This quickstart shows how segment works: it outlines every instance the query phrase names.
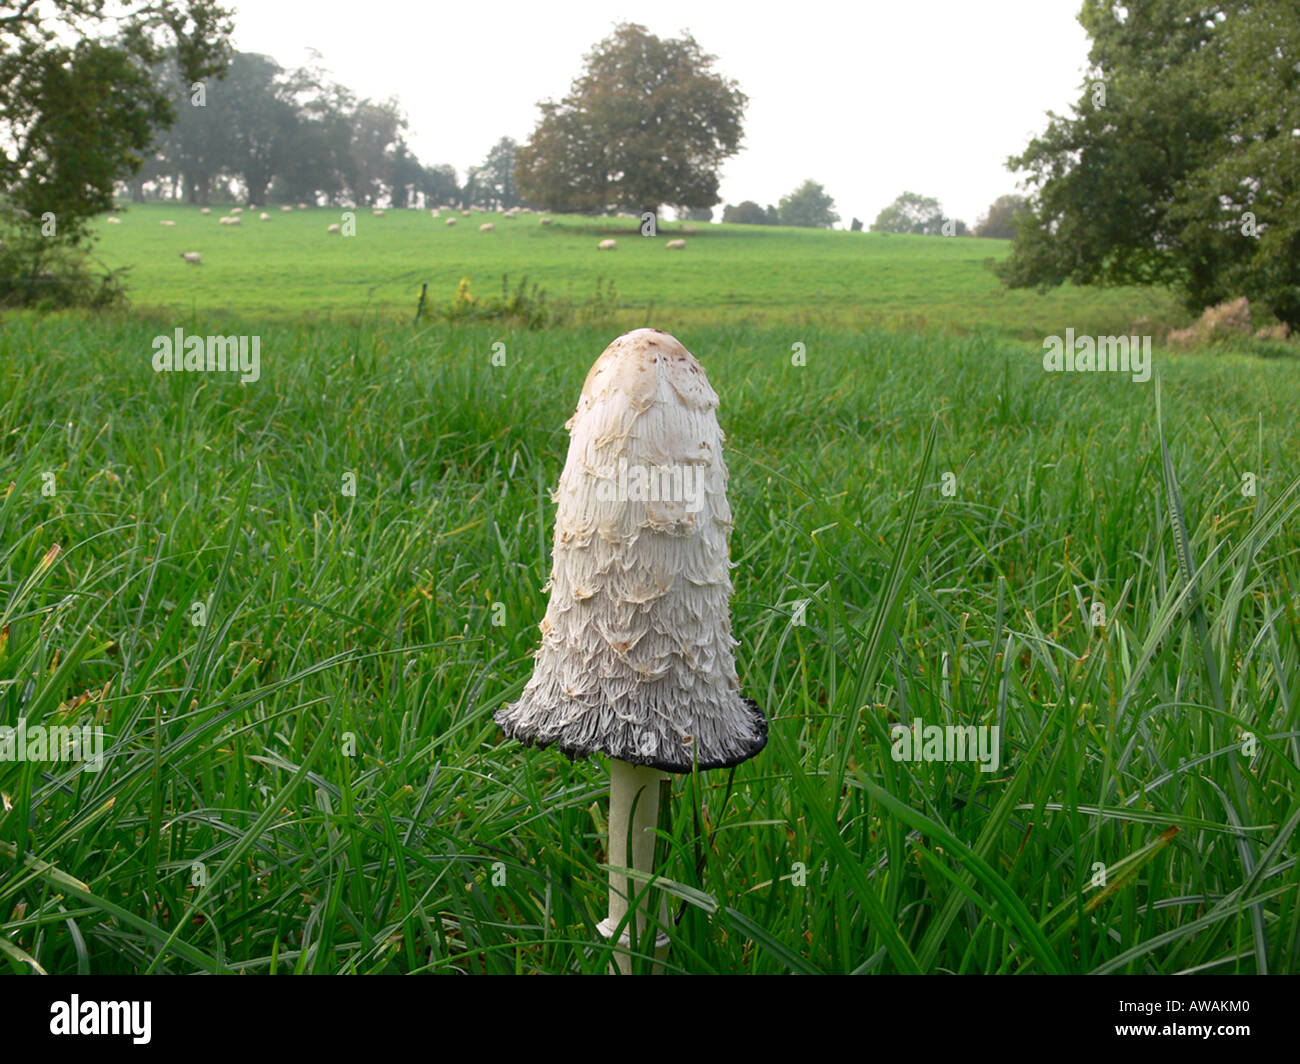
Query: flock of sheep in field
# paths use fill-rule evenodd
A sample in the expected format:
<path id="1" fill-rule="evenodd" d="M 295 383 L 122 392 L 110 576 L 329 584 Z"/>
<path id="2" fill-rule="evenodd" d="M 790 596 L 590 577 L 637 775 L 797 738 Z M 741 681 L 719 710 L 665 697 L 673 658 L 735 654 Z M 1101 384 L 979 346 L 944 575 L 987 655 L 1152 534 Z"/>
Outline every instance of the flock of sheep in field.
<path id="1" fill-rule="evenodd" d="M 438 219 L 446 211 L 445 226 L 454 227 L 458 221 L 457 213 L 462 217 L 468 217 L 475 213 L 483 213 L 486 209 L 478 206 L 458 211 L 448 204 L 430 209 L 431 218 Z M 218 218 L 218 224 L 225 226 L 238 226 L 242 224 L 243 207 L 231 207 L 229 213 Z M 508 220 L 514 220 L 521 214 L 537 213 L 530 207 L 519 207 L 504 210 L 503 217 Z M 181 258 L 189 265 L 201 265 L 202 257 L 199 251 L 180 252 Z M 598 242 L 597 251 L 611 251 L 617 249 L 617 239 L 607 238 Z M 666 250 L 685 250 L 686 242 L 683 238 L 666 241 Z M 495 222 L 484 222 L 478 226 L 481 233 L 493 233 L 496 229 Z M 327 234 L 341 234 L 341 223 L 331 223 L 326 229 Z M 539 225 L 549 228 L 553 223 L 553 218 L 541 215 Z M 260 222 L 272 221 L 272 215 L 263 210 L 258 216 Z M 373 208 L 370 213 L 376 217 L 383 217 L 387 210 L 383 208 Z M 174 227 L 177 223 L 172 220 L 163 220 L 158 223 L 164 227 Z M 212 212 L 210 207 L 201 207 L 198 214 L 208 217 Z M 120 224 L 121 219 L 111 215 L 105 220 L 111 224 Z M 693 226 L 682 226 L 682 232 L 693 234 L 695 230 Z M 281 212 L 292 212 L 295 207 L 284 205 L 279 208 Z M 298 202 L 297 209 L 303 210 L 309 209 L 308 204 Z M 620 212 L 618 218 L 635 218 L 630 214 Z M 255 209 L 250 203 L 249 211 Z"/>

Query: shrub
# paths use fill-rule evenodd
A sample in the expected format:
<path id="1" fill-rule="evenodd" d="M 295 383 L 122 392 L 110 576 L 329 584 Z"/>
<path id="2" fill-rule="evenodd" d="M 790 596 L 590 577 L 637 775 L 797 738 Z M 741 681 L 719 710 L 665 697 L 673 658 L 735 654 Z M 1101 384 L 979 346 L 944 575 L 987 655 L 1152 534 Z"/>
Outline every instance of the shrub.
<path id="1" fill-rule="evenodd" d="M 1252 329 L 1251 310 L 1248 298 L 1242 295 L 1236 299 L 1205 308 L 1198 320 L 1187 328 L 1169 332 L 1166 341 L 1171 347 L 1180 348 L 1202 347 L 1210 345 L 1265 357 L 1278 357 L 1290 353 L 1292 348 L 1286 343 L 1291 330 L 1285 322 Z"/>
<path id="2" fill-rule="evenodd" d="M 472 293 L 470 277 L 462 277 L 451 303 L 433 311 L 433 316 L 448 322 L 504 321 L 531 329 L 536 329 L 602 321 L 610 317 L 617 304 L 617 293 L 612 280 L 598 279 L 595 292 L 581 303 L 576 304 L 570 300 L 555 301 L 538 284 L 529 285 L 526 276 L 511 290 L 507 274 L 502 274 L 500 297 L 480 299 Z"/>
<path id="3" fill-rule="evenodd" d="M 123 305 L 126 301 L 124 278 L 127 269 L 111 270 L 94 260 L 86 249 L 42 236 L 39 225 L 13 213 L 0 214 L 0 306 L 51 309 L 70 307 L 98 309 Z"/>

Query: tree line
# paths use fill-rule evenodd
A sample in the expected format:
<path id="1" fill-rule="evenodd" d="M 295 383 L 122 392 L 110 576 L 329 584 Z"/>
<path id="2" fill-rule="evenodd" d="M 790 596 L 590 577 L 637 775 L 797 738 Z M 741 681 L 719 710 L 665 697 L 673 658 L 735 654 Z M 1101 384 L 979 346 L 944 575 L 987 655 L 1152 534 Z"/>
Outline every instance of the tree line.
<path id="1" fill-rule="evenodd" d="M 123 183 L 134 203 L 153 197 L 179 199 L 196 204 L 239 199 L 255 205 L 296 203 L 411 206 L 418 203 L 509 208 L 520 203 L 513 175 L 515 142 L 505 136 L 494 146 L 481 166 L 471 167 L 463 184 L 451 164 L 422 164 L 405 140 L 408 122 L 398 101 L 360 98 L 316 67 L 287 70 L 269 56 L 243 52 L 232 55 L 227 66 L 207 81 L 183 85 L 174 56 L 155 66 L 153 73 L 159 93 L 180 93 L 174 122 L 161 130 L 136 171 Z"/>
<path id="2" fill-rule="evenodd" d="M 981 217 L 972 231 L 963 220 L 947 218 L 938 200 L 911 192 L 905 192 L 880 212 L 870 227 L 870 231 L 894 234 L 976 236 L 1011 240 L 1015 235 L 1016 221 L 1028 202 L 1022 195 L 1010 194 L 998 198 Z M 788 196 L 781 198 L 779 206 L 769 205 L 765 208 L 750 199 L 724 208 L 721 221 L 728 223 L 829 228 L 840 220 L 835 212 L 833 200 L 819 183 L 808 180 Z M 849 227 L 854 232 L 863 230 L 863 221 L 853 217 Z M 709 218 L 713 212 L 708 211 L 704 217 Z"/>

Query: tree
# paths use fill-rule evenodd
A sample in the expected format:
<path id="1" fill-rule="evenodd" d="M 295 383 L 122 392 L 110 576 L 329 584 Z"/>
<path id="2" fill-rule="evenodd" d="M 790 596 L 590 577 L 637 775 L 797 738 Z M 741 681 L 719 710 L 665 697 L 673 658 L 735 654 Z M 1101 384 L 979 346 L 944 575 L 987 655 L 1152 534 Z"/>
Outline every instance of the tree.
<path id="1" fill-rule="evenodd" d="M 804 181 L 797 189 L 779 201 L 779 218 L 782 225 L 817 228 L 829 228 L 839 221 L 839 216 L 833 211 L 834 201 L 825 191 L 822 185 L 809 179 Z"/>
<path id="2" fill-rule="evenodd" d="M 212 0 L 144 0 L 106 11 L 103 3 L 80 0 L 49 0 L 45 3 L 22 3 L 0 18 L 0 193 L 13 209 L 7 223 L 39 230 L 43 215 L 56 216 L 55 235 L 43 239 L 75 246 L 88 240 L 88 219 L 111 207 L 115 182 L 137 170 L 157 131 L 175 118 L 174 100 L 151 74 L 169 45 L 174 51 L 181 78 L 196 83 L 220 70 L 229 51 L 230 13 Z M 110 39 L 100 35 L 111 27 L 117 35 Z"/>
<path id="3" fill-rule="evenodd" d="M 585 69 L 562 101 L 539 103 L 542 116 L 528 143 L 517 148 L 515 176 L 523 197 L 551 209 L 602 212 L 613 209 L 656 210 L 666 203 L 684 207 L 708 207 L 718 203 L 718 171 L 722 163 L 739 149 L 746 98 L 734 82 L 712 71 L 716 57 L 704 54 L 692 36 L 662 40 L 637 24 L 621 23 L 585 57 Z"/>
<path id="4" fill-rule="evenodd" d="M 898 234 L 942 235 L 944 218 L 941 205 L 937 199 L 905 191 L 895 201 L 880 212 L 871 226 L 871 231 Z"/>
<path id="5" fill-rule="evenodd" d="M 0 302 L 102 306 L 120 299 L 123 291 L 112 273 L 96 278 L 90 267 L 91 217 L 112 207 L 116 183 L 142 167 L 156 133 L 175 118 L 174 87 L 160 84 L 154 70 L 170 46 L 183 79 L 198 81 L 218 71 L 229 49 L 230 14 L 210 0 L 128 0 L 107 10 L 102 0 L 27 0 L 0 13 Z"/>
<path id="6" fill-rule="evenodd" d="M 502 137 L 490 151 L 483 165 L 478 168 L 478 179 L 490 201 L 489 205 L 508 209 L 519 205 L 520 198 L 514 175 L 517 144 L 511 137 Z"/>
<path id="7" fill-rule="evenodd" d="M 860 232 L 863 228 L 863 222 L 855 216 L 851 221 L 850 230 L 854 232 Z"/>
<path id="8" fill-rule="evenodd" d="M 460 192 L 461 204 L 466 207 L 477 206 L 485 207 L 491 205 L 491 192 L 484 182 L 481 167 L 470 167 L 467 172 L 466 181 Z"/>
<path id="9" fill-rule="evenodd" d="M 146 200 L 146 186 L 163 187 L 169 178 L 174 182 L 178 171 L 173 157 L 181 153 L 183 147 L 174 127 L 159 130 L 155 137 L 155 144 L 140 155 L 140 162 L 126 183 L 133 203 L 142 203 Z M 181 83 L 178 69 L 173 56 L 164 56 L 161 61 L 155 64 L 151 72 L 156 91 L 170 102 L 176 100 Z M 182 105 L 176 108 L 176 113 L 183 119 Z"/>
<path id="10" fill-rule="evenodd" d="M 424 167 L 420 184 L 420 191 L 424 194 L 426 202 L 435 206 L 455 204 L 459 202 L 460 192 L 455 169 L 449 165 L 444 164 L 438 166 Z"/>
<path id="11" fill-rule="evenodd" d="M 1015 235 L 1017 216 L 1027 207 L 1027 201 L 1024 196 L 1016 194 L 1008 194 L 999 197 L 978 220 L 973 234 L 978 237 L 1000 239 L 1013 239 Z"/>
<path id="12" fill-rule="evenodd" d="M 392 152 L 399 142 L 406 123 L 397 101 L 392 99 L 381 102 L 365 99 L 357 105 L 350 118 L 352 134 L 350 149 L 350 165 L 344 181 L 345 190 L 355 204 L 362 206 L 373 206 L 389 187 L 392 170 Z"/>
<path id="13" fill-rule="evenodd" d="M 391 154 L 390 198 L 393 208 L 405 208 L 410 202 L 412 197 L 424 175 L 424 169 L 415 156 L 410 153 L 409 149 L 403 140 L 399 139 Z"/>
<path id="14" fill-rule="evenodd" d="M 1123 7 L 1100 0 L 1086 0 L 1079 18 L 1093 41 L 1089 59 L 1093 74 L 1068 116 L 1051 115 L 1047 129 L 1007 165 L 1029 172 L 1030 203 L 1019 219 L 1012 254 L 998 269 L 1007 285 L 1045 289 L 1064 283 L 1173 285 L 1193 311 L 1244 293 L 1293 327 L 1300 327 L 1300 156 L 1294 131 L 1300 128 L 1300 10 L 1292 0 L 1166 0 Z"/>
<path id="15" fill-rule="evenodd" d="M 153 166 L 141 167 L 141 174 L 166 169 L 181 178 L 186 202 L 206 205 L 210 201 L 213 179 L 223 168 L 231 150 L 229 139 L 230 128 L 217 106 L 209 107 L 209 96 L 221 96 L 217 84 L 184 94 L 177 106 L 177 118 L 174 124 L 160 135 Z M 173 58 L 168 57 L 161 70 L 165 84 L 176 85 L 180 81 Z"/>
<path id="16" fill-rule="evenodd" d="M 753 201 L 746 200 L 735 206 L 729 205 L 724 208 L 722 219 L 723 223 L 754 224 L 772 224 L 769 216 L 760 205 Z"/>
<path id="17" fill-rule="evenodd" d="M 284 203 L 309 202 L 337 202 L 343 194 L 345 175 L 352 172 L 352 115 L 356 107 L 356 97 L 350 90 L 333 82 L 326 72 L 315 65 L 291 72 L 286 85 L 296 116 L 268 195 L 271 200 Z"/>
<path id="18" fill-rule="evenodd" d="M 220 120 L 228 131 L 229 152 L 226 162 L 228 170 L 242 178 L 250 205 L 265 205 L 267 191 L 276 172 L 283 168 L 296 133 L 297 115 L 291 96 L 291 87 L 283 69 L 269 56 L 238 52 L 233 58 L 222 87 L 221 99 L 212 106 L 220 106 Z"/>
<path id="19" fill-rule="evenodd" d="M 678 220 L 694 222 L 711 222 L 714 212 L 712 207 L 695 208 L 683 207 L 678 207 Z"/>

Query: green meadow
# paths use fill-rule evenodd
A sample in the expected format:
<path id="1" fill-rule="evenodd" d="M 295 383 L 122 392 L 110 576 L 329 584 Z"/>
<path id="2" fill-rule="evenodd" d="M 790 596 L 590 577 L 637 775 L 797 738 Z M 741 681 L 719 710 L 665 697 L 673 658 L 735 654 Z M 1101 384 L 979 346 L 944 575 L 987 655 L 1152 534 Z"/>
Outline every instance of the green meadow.
<path id="1" fill-rule="evenodd" d="M 135 311 L 101 316 L 6 314 L 0 321 L 0 725 L 99 727 L 102 761 L 0 760 L 0 967 L 56 973 L 177 972 L 594 973 L 607 971 L 605 813 L 608 766 L 504 741 L 491 716 L 527 682 L 545 603 L 556 486 L 571 416 L 589 365 L 624 327 L 666 327 L 699 357 L 721 399 L 733 513 L 733 620 L 741 682 L 770 719 L 769 748 L 737 769 L 676 777 L 660 834 L 659 884 L 670 896 L 668 972 L 1241 973 L 1300 971 L 1300 478 L 1300 361 L 1221 351 L 1155 354 L 1153 378 L 1043 372 L 1041 336 L 1065 330 L 1124 331 L 1141 315 L 1183 321 L 1164 292 L 1003 292 L 983 263 L 1006 252 L 999 242 L 701 225 L 682 253 L 636 235 L 633 221 L 521 216 L 481 235 L 476 214 L 450 229 L 421 210 L 358 215 L 356 237 L 327 235 L 338 212 L 306 210 L 226 230 L 192 208 L 148 206 L 105 226 L 99 256 L 130 271 Z M 600 318 L 554 329 L 412 317 L 421 282 L 444 305 L 465 276 L 480 296 L 499 292 L 502 273 L 579 304 L 611 280 L 618 295 Z M 153 372 L 153 341 L 176 330 L 257 336 L 261 375 Z M 998 763 L 894 759 L 893 724 L 996 726 Z"/>
<path id="2" fill-rule="evenodd" d="M 422 283 L 433 300 L 449 301 L 465 276 L 476 296 L 499 294 L 504 274 L 512 288 L 525 278 L 555 299 L 581 304 L 603 286 L 613 285 L 617 322 L 657 321 L 666 329 L 721 321 L 862 325 L 968 330 L 990 326 L 1024 338 L 1062 332 L 1067 327 L 1107 334 L 1125 334 L 1139 315 L 1180 323 L 1187 317 L 1165 291 L 1140 289 L 1007 291 L 985 265 L 1006 255 L 1008 242 L 697 223 L 684 251 L 666 250 L 666 240 L 683 236 L 679 222 L 661 225 L 657 240 L 640 236 L 640 220 L 555 215 L 551 228 L 541 227 L 538 214 L 472 213 L 450 227 L 424 210 L 389 210 L 378 218 L 366 210 L 355 211 L 355 236 L 327 233 L 344 213 L 333 209 L 269 210 L 270 221 L 260 222 L 257 211 L 245 211 L 237 228 L 218 225 L 222 207 L 203 217 L 196 207 L 152 204 L 125 209 L 118 225 L 100 225 L 99 257 L 109 266 L 125 266 L 134 304 L 174 314 L 200 309 L 282 320 L 355 320 L 368 315 L 382 320 L 413 319 Z M 619 241 L 615 252 L 599 252 L 596 244 L 609 237 Z M 179 255 L 199 251 L 203 264 L 188 266 Z M 478 226 L 490 220 L 497 230 L 481 234 Z"/>

